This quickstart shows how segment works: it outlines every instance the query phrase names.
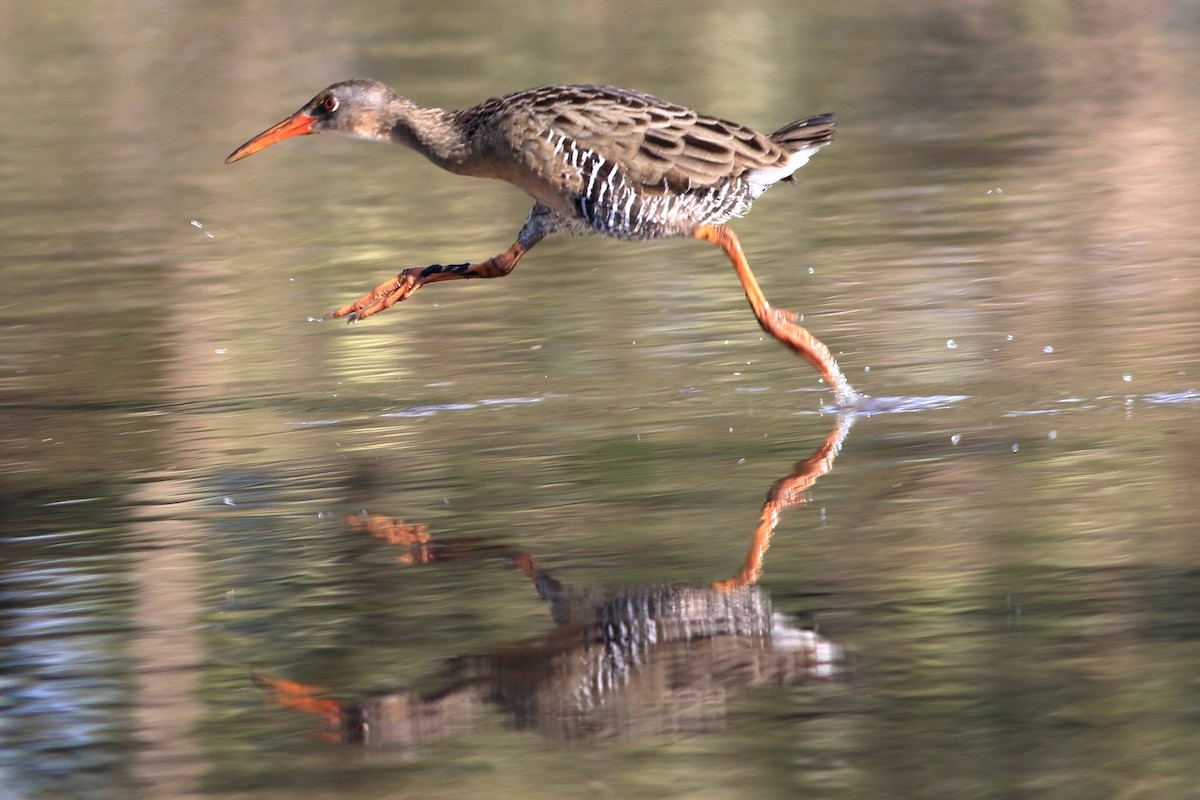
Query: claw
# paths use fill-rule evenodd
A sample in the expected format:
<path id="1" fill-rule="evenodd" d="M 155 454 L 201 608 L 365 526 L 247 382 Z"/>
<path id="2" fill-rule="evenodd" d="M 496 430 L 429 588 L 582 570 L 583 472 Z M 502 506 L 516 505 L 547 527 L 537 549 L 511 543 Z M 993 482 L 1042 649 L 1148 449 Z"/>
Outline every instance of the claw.
<path id="1" fill-rule="evenodd" d="M 507 275 L 524 253 L 540 239 L 540 235 L 523 242 L 518 241 L 502 254 L 477 263 L 452 264 L 447 266 L 436 264 L 425 267 L 414 267 L 405 269 L 391 279 L 377 286 L 373 290 L 352 303 L 329 313 L 325 318 L 347 317 L 347 324 L 361 321 L 396 304 L 409 298 L 426 283 L 467 278 L 493 278 Z"/>

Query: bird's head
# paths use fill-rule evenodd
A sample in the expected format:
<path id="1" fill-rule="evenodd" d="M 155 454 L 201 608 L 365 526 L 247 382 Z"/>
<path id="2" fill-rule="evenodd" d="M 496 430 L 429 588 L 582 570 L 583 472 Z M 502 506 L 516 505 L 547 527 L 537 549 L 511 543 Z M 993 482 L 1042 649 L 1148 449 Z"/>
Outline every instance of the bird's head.
<path id="1" fill-rule="evenodd" d="M 295 113 L 252 138 L 230 154 L 225 163 L 232 163 L 288 138 L 327 131 L 332 131 L 356 137 L 376 140 L 386 138 L 390 130 L 382 113 L 397 96 L 386 85 L 372 80 L 356 79 L 333 84 L 319 93 Z"/>

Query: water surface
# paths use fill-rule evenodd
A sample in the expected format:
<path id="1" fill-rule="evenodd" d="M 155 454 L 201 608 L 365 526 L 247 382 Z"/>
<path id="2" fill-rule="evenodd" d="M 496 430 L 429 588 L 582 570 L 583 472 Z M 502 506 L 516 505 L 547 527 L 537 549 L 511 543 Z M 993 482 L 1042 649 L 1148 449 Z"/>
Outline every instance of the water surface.
<path id="1" fill-rule="evenodd" d="M 0 797 L 614 797 L 1189 797 L 1199 784 L 1200 549 L 1195 535 L 1200 357 L 1198 86 L 1200 16 L 1193 4 L 800 4 L 777 2 L 562 5 L 462 3 L 243 4 L 11 4 L 0 12 L 6 157 L 0 165 L 0 598 Z M 838 112 L 840 137 L 736 226 L 768 297 L 802 313 L 862 392 L 899 399 L 897 411 L 839 421 L 812 370 L 759 333 L 723 255 L 699 242 L 622 243 L 565 237 L 542 243 L 508 279 L 429 287 L 408 303 L 357 326 L 310 321 L 406 266 L 485 257 L 508 247 L 529 206 L 517 189 L 443 174 L 409 152 L 324 136 L 289 142 L 228 168 L 223 156 L 332 80 L 374 76 L 425 102 L 452 107 L 542 82 L 599 81 L 628 85 L 767 129 L 809 113 Z M 344 743 L 323 717 L 280 703 L 280 681 L 316 688 L 309 711 L 399 705 L 464 709 L 398 744 Z M 740 575 L 772 486 L 788 488 L 756 589 L 719 624 L 681 629 L 670 609 L 712 607 L 711 585 Z M 626 646 L 628 630 L 587 633 L 590 649 L 554 613 L 555 584 L 636 629 L 615 597 L 656 609 L 658 647 Z M 420 526 L 439 556 L 358 529 L 360 509 Z M 591 658 L 609 682 L 585 697 L 565 666 Z M 826 666 L 799 658 L 817 640 L 838 656 Z"/>

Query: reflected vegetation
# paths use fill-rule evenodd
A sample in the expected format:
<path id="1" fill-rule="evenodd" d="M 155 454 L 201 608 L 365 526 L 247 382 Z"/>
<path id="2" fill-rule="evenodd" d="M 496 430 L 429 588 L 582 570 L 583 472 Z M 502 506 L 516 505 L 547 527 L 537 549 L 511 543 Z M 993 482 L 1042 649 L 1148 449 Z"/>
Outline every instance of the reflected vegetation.
<path id="1" fill-rule="evenodd" d="M 105 795 L 133 785 L 125 766 L 132 733 L 122 713 L 131 703 L 129 688 L 122 676 L 126 665 L 122 649 L 129 632 L 123 599 L 127 589 L 116 557 L 71 555 L 69 551 L 79 549 L 87 531 L 60 532 L 55 538 L 60 557 L 27 560 L 24 537 L 6 535 L 4 566 L 0 570 L 0 717 L 0 797 L 47 796 L 64 789 L 83 797 L 98 792 Z"/>
<path id="2" fill-rule="evenodd" d="M 759 686 L 795 687 L 811 679 L 837 680 L 847 669 L 843 649 L 795 619 L 773 611 L 769 594 L 757 585 L 770 541 L 783 512 L 804 502 L 806 490 L 830 470 L 855 417 L 840 415 L 820 448 L 771 486 L 743 566 L 734 577 L 706 586 L 664 585 L 592 588 L 568 587 L 537 565 L 532 555 L 493 539 L 432 538 L 426 525 L 365 513 L 348 518 L 350 526 L 402 549 L 399 561 L 414 566 L 493 558 L 523 573 L 546 603 L 556 627 L 534 638 L 504 644 L 488 654 L 456 656 L 444 688 L 427 695 L 405 690 L 352 701 L 332 700 L 329 689 L 261 675 L 257 679 L 272 691 L 276 703 L 323 718 L 329 738 L 374 748 L 414 749 L 477 728 L 484 705 L 497 705 L 519 730 L 531 729 L 550 739 L 570 741 L 596 737 L 696 734 L 722 727 L 730 699 Z"/>

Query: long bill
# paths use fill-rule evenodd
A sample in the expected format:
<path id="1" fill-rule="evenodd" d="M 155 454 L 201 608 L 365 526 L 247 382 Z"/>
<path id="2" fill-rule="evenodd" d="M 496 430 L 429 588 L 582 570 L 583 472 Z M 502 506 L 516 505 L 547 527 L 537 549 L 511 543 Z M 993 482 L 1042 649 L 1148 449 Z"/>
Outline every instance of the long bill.
<path id="1" fill-rule="evenodd" d="M 224 162 L 230 164 L 288 138 L 315 133 L 313 126 L 317 119 L 302 112 L 297 112 L 249 140 L 230 154 Z"/>

